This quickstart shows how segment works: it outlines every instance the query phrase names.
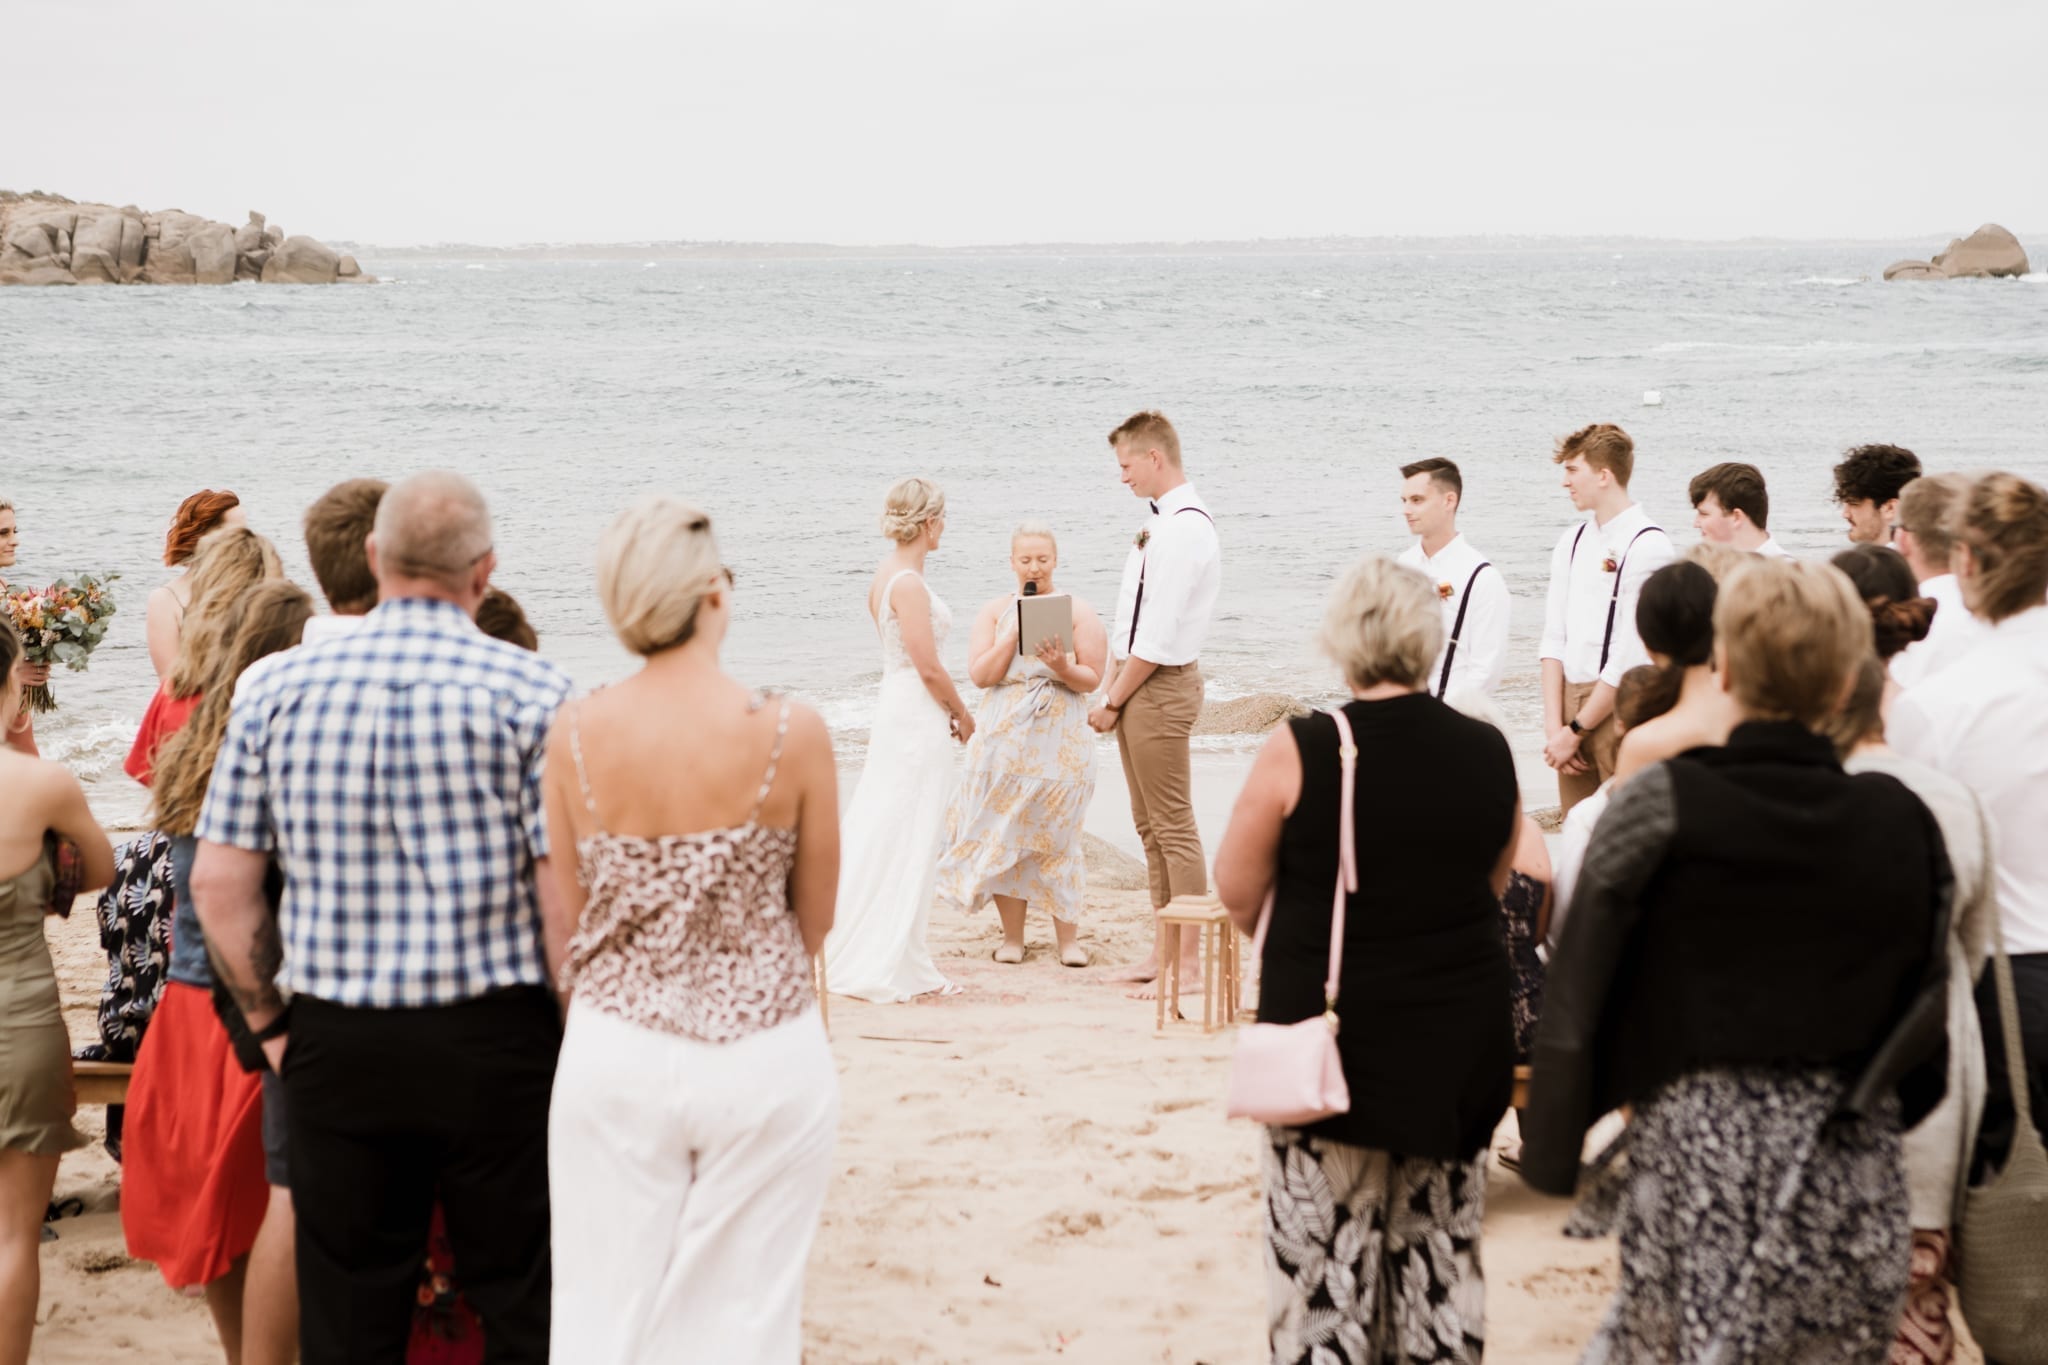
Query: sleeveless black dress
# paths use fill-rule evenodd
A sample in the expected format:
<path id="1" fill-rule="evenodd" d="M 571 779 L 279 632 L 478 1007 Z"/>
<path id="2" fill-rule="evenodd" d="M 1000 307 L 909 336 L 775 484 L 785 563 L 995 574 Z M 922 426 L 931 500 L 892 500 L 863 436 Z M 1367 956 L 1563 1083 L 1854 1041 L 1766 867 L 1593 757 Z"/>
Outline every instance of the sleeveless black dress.
<path id="1" fill-rule="evenodd" d="M 1512 976 L 1490 875 L 1514 834 L 1518 789 L 1510 748 L 1498 731 L 1420 693 L 1379 701 L 1353 701 L 1345 707 L 1359 750 L 1355 806 L 1359 888 L 1348 903 L 1341 991 L 1339 1049 L 1351 1095 L 1351 1111 L 1305 1129 L 1308 1134 L 1415 1158 L 1464 1162 L 1485 1148 L 1511 1097 L 1515 1042 L 1511 1018 Z M 1282 829 L 1275 908 L 1264 951 L 1259 1017 L 1263 1022 L 1292 1023 L 1321 1013 L 1336 871 L 1340 771 L 1335 721 L 1319 713 L 1290 722 L 1304 770 L 1300 800 Z"/>

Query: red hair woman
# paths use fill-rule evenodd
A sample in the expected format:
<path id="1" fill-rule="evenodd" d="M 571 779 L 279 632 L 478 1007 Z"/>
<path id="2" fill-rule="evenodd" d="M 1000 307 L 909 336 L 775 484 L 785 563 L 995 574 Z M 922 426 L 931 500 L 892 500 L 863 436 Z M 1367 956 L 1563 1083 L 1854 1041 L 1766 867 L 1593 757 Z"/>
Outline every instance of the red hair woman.
<path id="1" fill-rule="evenodd" d="M 166 678 L 176 660 L 183 618 L 191 600 L 191 577 L 184 571 L 194 558 L 202 539 L 214 531 L 246 524 L 239 497 L 231 491 L 206 489 L 190 496 L 181 503 L 167 530 L 163 562 L 181 572 L 151 593 L 147 606 L 147 641 L 151 660 L 161 683 Z"/>

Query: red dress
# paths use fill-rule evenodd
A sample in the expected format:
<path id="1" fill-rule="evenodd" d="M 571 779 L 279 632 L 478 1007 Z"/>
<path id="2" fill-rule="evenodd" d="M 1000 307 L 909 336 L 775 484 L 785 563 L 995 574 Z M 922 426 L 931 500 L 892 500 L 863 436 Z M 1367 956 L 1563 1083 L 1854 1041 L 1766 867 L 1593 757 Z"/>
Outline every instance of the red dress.
<path id="1" fill-rule="evenodd" d="M 154 757 L 161 744 L 182 728 L 200 703 L 202 694 L 196 692 L 185 699 L 172 698 L 167 681 L 153 695 L 131 750 L 124 763 L 124 771 L 147 787 L 152 783 Z"/>

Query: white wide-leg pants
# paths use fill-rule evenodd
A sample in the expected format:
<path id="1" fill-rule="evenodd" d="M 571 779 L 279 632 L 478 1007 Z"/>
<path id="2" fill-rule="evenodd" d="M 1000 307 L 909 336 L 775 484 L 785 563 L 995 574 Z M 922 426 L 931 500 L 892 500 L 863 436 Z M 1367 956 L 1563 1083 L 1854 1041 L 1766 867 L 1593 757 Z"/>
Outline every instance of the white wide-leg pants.
<path id="1" fill-rule="evenodd" d="M 553 1242 L 551 1359 L 605 1365 L 647 1365 L 654 1362 L 800 1362 L 804 1271 L 831 1173 L 839 1104 L 836 1066 L 817 1011 L 728 1044 L 708 1044 L 650 1030 L 572 1002 L 555 1079 L 548 1130 Z"/>

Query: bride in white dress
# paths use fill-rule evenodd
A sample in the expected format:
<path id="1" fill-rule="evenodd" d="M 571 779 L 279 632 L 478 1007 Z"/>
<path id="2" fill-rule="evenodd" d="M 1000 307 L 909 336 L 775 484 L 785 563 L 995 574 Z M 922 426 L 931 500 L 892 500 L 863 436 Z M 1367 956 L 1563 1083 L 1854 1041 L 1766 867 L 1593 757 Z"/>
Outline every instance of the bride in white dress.
<path id="1" fill-rule="evenodd" d="M 922 579 L 925 559 L 939 544 L 945 525 L 943 493 L 929 480 L 910 477 L 890 489 L 881 529 L 896 545 L 876 572 L 868 603 L 882 642 L 883 670 L 864 768 L 841 825 L 842 857 L 835 921 L 823 950 L 829 991 L 880 1003 L 902 1002 L 927 993 L 957 991 L 934 966 L 926 940 L 948 804 L 957 775 L 957 749 L 973 734 L 973 720 L 940 657 L 952 614 Z"/>

